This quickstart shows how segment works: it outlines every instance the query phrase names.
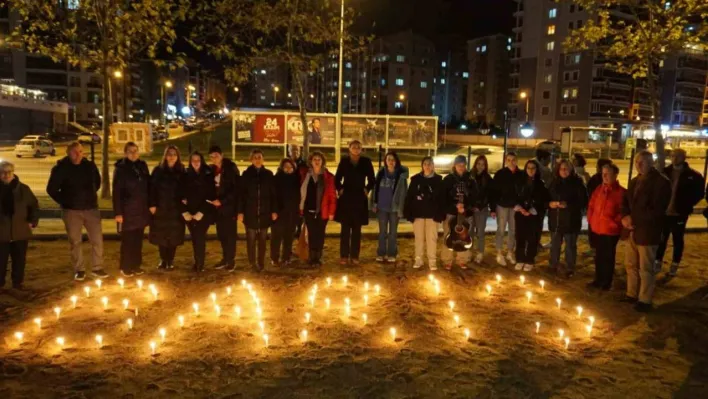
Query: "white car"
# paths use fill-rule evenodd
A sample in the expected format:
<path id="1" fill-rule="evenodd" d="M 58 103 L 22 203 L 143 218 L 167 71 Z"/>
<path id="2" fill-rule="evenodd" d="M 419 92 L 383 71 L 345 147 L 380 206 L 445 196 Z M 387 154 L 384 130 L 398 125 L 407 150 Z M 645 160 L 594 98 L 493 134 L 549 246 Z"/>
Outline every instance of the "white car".
<path id="1" fill-rule="evenodd" d="M 77 141 L 82 144 L 90 144 L 92 143 L 96 144 L 100 144 L 101 142 L 101 138 L 98 134 L 92 133 L 83 133 L 78 137 Z"/>
<path id="2" fill-rule="evenodd" d="M 36 135 L 32 135 L 30 136 L 26 136 L 17 143 L 14 150 L 15 156 L 19 158 L 26 156 L 38 157 L 51 155 L 54 156 L 56 152 L 52 141 Z"/>
<path id="3" fill-rule="evenodd" d="M 489 174 L 492 174 L 501 169 L 503 165 L 503 147 L 474 145 L 470 146 L 463 146 L 453 153 L 449 154 L 440 154 L 434 157 L 434 161 L 437 173 L 447 174 L 453 166 L 454 158 L 460 155 L 468 156 L 468 148 L 471 147 L 471 159 L 468 161 L 470 169 L 474 167 L 473 163 L 478 156 L 483 155 L 487 158 Z"/>

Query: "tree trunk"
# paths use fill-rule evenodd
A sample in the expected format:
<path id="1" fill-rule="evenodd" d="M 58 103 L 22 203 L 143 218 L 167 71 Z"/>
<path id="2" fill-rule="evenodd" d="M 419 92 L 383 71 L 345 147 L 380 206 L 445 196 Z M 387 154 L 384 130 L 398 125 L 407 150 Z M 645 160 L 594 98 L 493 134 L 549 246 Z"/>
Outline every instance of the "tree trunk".
<path id="1" fill-rule="evenodd" d="M 102 161 L 101 172 L 102 176 L 101 193 L 101 198 L 106 199 L 111 198 L 109 167 L 109 153 L 108 146 L 109 142 L 110 124 L 112 120 L 112 108 L 110 80 L 106 63 L 102 65 L 103 84 L 102 93 L 103 97 L 102 112 L 103 116 L 102 125 L 103 132 L 102 143 Z"/>
<path id="2" fill-rule="evenodd" d="M 309 135 L 307 131 L 307 118 L 306 99 L 300 73 L 296 71 L 293 74 L 293 80 L 296 86 L 299 112 L 300 117 L 303 128 L 303 158 L 308 160 L 309 154 Z"/>
<path id="3" fill-rule="evenodd" d="M 657 90 L 655 76 L 654 72 L 655 72 L 654 64 L 653 60 L 650 59 L 648 71 L 648 81 L 650 97 L 650 101 L 653 115 L 653 124 L 655 131 L 656 153 L 657 157 L 656 166 L 659 171 L 664 171 L 666 157 L 665 154 L 665 143 L 661 128 L 660 99 Z"/>

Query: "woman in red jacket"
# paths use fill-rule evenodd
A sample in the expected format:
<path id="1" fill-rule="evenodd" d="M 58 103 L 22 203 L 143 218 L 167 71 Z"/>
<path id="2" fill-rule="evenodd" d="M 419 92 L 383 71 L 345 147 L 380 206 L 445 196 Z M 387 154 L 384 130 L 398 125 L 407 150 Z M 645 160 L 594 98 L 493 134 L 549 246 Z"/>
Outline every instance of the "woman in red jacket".
<path id="1" fill-rule="evenodd" d="M 620 186 L 616 179 L 620 169 L 614 164 L 603 165 L 602 172 L 602 185 L 593 192 L 588 207 L 587 218 L 592 231 L 595 235 L 596 252 L 595 261 L 595 280 L 588 284 L 590 287 L 597 288 L 607 291 L 611 289 L 614 272 L 616 248 L 622 230 L 621 217 L 621 206 L 626 189 Z"/>
<path id="2" fill-rule="evenodd" d="M 308 233 L 309 261 L 310 266 L 317 267 L 321 266 L 321 259 L 324 245 L 325 231 L 327 222 L 334 219 L 336 208 L 336 193 L 333 175 L 325 168 L 326 162 L 325 157 L 321 152 L 315 151 L 309 156 L 309 170 L 301 172 L 302 176 L 300 192 L 300 211 L 304 217 Z"/>

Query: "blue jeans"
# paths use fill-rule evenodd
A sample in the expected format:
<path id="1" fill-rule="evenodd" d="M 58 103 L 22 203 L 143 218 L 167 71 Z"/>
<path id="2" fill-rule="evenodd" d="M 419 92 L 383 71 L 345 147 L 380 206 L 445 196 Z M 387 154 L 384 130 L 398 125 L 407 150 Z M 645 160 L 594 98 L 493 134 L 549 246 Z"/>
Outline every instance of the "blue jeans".
<path id="1" fill-rule="evenodd" d="M 550 263 L 551 267 L 556 267 L 560 261 L 560 254 L 561 246 L 565 241 L 565 261 L 567 266 L 567 270 L 574 271 L 576 262 L 578 233 L 568 233 L 566 234 L 555 232 L 552 235 L 550 257 Z"/>
<path id="2" fill-rule="evenodd" d="M 396 212 L 378 210 L 379 231 L 378 242 L 377 256 L 397 257 L 397 231 L 399 219 L 398 213 Z"/>

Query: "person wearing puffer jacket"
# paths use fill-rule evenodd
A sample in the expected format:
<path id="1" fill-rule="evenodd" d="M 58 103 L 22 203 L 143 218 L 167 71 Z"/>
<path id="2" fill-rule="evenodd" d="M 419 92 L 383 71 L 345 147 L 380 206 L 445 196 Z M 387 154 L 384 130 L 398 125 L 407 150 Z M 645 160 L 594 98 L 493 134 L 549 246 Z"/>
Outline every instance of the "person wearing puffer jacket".
<path id="1" fill-rule="evenodd" d="M 378 215 L 379 226 L 378 247 L 376 261 L 381 262 L 395 263 L 398 252 L 397 243 L 397 232 L 399 220 L 403 215 L 404 207 L 408 186 L 409 169 L 402 165 L 397 154 L 391 151 L 385 155 L 385 166 L 380 169 L 376 177 L 372 198 L 372 210 Z"/>

